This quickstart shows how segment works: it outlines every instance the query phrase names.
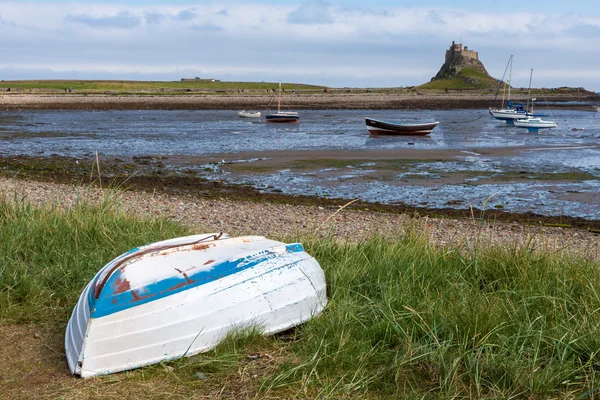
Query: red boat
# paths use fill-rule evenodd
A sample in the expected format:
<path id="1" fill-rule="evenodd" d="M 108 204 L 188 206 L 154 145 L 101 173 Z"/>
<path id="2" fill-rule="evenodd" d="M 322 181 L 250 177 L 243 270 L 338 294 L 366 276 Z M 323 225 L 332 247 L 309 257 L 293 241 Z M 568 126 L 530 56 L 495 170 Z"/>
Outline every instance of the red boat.
<path id="1" fill-rule="evenodd" d="M 372 135 L 425 135 L 430 134 L 433 129 L 440 123 L 438 122 L 434 122 L 411 124 L 398 123 L 398 122 L 383 121 L 367 117 L 365 117 L 367 128 Z"/>

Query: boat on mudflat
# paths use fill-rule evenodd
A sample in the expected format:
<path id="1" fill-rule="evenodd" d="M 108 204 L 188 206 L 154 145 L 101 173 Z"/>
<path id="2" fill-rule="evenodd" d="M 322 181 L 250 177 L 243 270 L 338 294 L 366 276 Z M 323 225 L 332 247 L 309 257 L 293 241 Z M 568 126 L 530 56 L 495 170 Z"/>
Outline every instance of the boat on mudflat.
<path id="1" fill-rule="evenodd" d="M 327 303 L 324 273 L 316 260 L 304 251 L 300 243 L 286 244 L 259 236 L 230 237 L 224 234 L 204 234 L 166 240 L 134 249 L 114 259 L 101 269 L 83 291 L 74 309 L 66 330 L 65 347 L 70 372 L 84 378 L 126 370 L 192 355 L 213 349 L 230 331 L 254 326 L 267 335 L 283 331 L 307 321 L 322 311 Z"/>
<path id="2" fill-rule="evenodd" d="M 260 118 L 261 116 L 261 112 L 257 111 L 257 112 L 243 110 L 238 112 L 238 116 L 242 118 Z"/>
<path id="3" fill-rule="evenodd" d="M 440 123 L 438 122 L 416 123 L 411 124 L 379 120 L 373 118 L 365 117 L 365 119 L 368 131 L 373 135 L 425 135 L 430 134 L 433 129 Z"/>
<path id="4" fill-rule="evenodd" d="M 269 112 L 265 117 L 266 122 L 275 123 L 299 123 L 300 121 L 298 112 L 290 111 L 281 111 L 281 92 L 282 90 L 280 81 L 277 93 L 277 112 L 273 113 Z"/>
<path id="5" fill-rule="evenodd" d="M 523 128 L 527 128 L 528 132 L 537 133 L 541 129 L 555 128 L 558 126 L 556 122 L 547 120 L 537 117 L 528 116 L 520 119 L 514 120 L 513 123 L 516 127 Z M 530 79 L 528 93 L 528 99 L 527 106 L 531 105 L 530 109 L 533 116 L 534 103 L 537 98 L 532 98 L 529 100 L 531 89 L 531 84 L 533 73 L 533 69 L 531 69 L 530 74 Z"/>
<path id="6" fill-rule="evenodd" d="M 555 128 L 558 126 L 556 122 L 552 121 L 544 120 L 540 118 L 535 118 L 531 117 L 529 118 L 525 118 L 516 120 L 513 122 L 516 127 L 527 128 L 529 132 L 537 132 L 541 129 Z"/>

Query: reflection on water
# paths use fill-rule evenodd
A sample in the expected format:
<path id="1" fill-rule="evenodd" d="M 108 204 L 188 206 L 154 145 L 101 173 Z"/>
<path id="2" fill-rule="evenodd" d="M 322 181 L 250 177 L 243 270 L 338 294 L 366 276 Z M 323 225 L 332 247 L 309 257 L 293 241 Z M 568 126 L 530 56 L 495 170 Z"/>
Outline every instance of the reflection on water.
<path id="1" fill-rule="evenodd" d="M 365 175 L 373 175 L 377 162 L 351 168 L 331 168 L 309 173 L 287 169 L 268 174 L 226 174 L 217 166 L 207 168 L 198 166 L 197 171 L 210 177 L 254 184 L 259 187 L 281 190 L 288 193 L 309 194 L 393 203 L 397 202 L 434 207 L 467 207 L 471 204 L 480 206 L 490 195 L 505 209 L 511 211 L 532 211 L 545 214 L 562 214 L 600 219 L 600 204 L 584 200 L 599 194 L 600 170 L 600 113 L 568 110 L 553 111 L 551 117 L 560 127 L 534 134 L 493 119 L 483 110 L 404 111 L 382 110 L 330 110 L 300 111 L 301 124 L 274 124 L 238 118 L 235 111 L 153 111 L 72 111 L 6 112 L 0 115 L 0 155 L 61 155 L 85 157 L 98 151 L 101 155 L 117 157 L 159 155 L 183 155 L 192 156 L 252 151 L 269 153 L 278 150 L 371 150 L 415 149 L 415 160 L 419 160 L 418 150 L 435 150 L 458 149 L 462 155 L 452 160 L 417 163 L 412 171 L 399 171 L 394 175 L 379 179 L 366 179 Z M 506 183 L 480 184 L 477 176 L 453 183 L 436 183 L 444 174 L 476 171 L 487 174 L 518 173 L 522 171 L 552 173 L 586 173 L 586 180 L 569 179 L 559 182 Z M 364 121 L 365 116 L 381 119 L 411 123 L 419 121 L 441 121 L 429 137 L 373 137 L 368 134 Z M 481 148 L 525 147 L 519 156 L 494 157 L 485 155 Z M 427 185 L 413 185 L 405 181 L 417 177 L 430 180 Z M 565 194 L 578 193 L 577 197 Z"/>

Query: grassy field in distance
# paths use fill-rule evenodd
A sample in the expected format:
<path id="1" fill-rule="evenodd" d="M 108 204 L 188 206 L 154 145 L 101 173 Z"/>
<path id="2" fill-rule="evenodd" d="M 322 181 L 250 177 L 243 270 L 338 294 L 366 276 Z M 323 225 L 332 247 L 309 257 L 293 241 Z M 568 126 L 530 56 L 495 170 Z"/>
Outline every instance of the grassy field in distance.
<path id="1" fill-rule="evenodd" d="M 126 92 L 147 91 L 160 91 L 160 89 L 179 90 L 193 89 L 234 90 L 239 89 L 258 90 L 277 89 L 279 82 L 227 82 L 204 80 L 176 81 L 144 81 L 98 80 L 27 80 L 9 81 L 5 80 L 0 83 L 0 87 L 25 90 L 32 89 L 44 89 L 63 90 L 71 88 L 75 91 L 122 91 Z M 324 86 L 311 85 L 294 83 L 282 83 L 282 88 L 290 90 L 295 88 L 304 90 L 311 89 L 324 89 Z"/>

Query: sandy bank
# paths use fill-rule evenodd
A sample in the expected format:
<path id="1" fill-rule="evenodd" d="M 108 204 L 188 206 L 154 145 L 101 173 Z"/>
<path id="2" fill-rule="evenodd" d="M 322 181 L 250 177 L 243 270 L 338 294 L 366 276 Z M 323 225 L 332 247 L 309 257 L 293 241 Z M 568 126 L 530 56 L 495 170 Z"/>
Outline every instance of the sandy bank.
<path id="1" fill-rule="evenodd" d="M 179 109 L 199 110 L 204 109 L 251 109 L 264 110 L 272 99 L 272 95 L 242 94 L 233 95 L 223 94 L 200 95 L 196 94 L 166 95 L 116 95 L 94 94 L 85 95 L 77 94 L 38 94 L 2 93 L 0 97 L 0 110 L 68 109 L 79 110 L 140 109 L 172 110 Z M 494 100 L 494 94 L 456 93 L 423 94 L 411 93 L 391 93 L 387 94 L 377 93 L 324 93 L 302 94 L 284 94 L 282 101 L 285 109 L 463 109 L 487 109 Z M 575 93 L 548 96 L 545 101 L 554 102 L 584 102 L 585 104 L 552 105 L 557 108 L 571 108 L 592 109 L 590 104 L 600 103 L 600 96 L 574 92 Z M 525 101 L 525 95 L 515 95 L 514 100 Z"/>

